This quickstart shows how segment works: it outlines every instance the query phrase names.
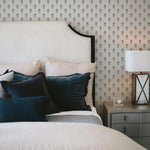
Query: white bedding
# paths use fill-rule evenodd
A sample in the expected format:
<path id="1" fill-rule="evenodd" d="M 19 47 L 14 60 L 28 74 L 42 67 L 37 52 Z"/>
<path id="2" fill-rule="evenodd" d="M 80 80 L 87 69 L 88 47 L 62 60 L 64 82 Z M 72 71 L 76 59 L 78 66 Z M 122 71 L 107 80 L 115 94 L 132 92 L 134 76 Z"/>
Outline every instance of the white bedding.
<path id="1" fill-rule="evenodd" d="M 91 111 L 66 111 L 58 113 L 53 113 L 55 114 L 46 115 L 48 116 L 52 115 L 50 116 L 57 115 L 93 115 L 98 117 L 99 118 L 101 117 L 97 114 L 96 109 L 94 106 L 89 106 L 91 107 Z"/>
<path id="2" fill-rule="evenodd" d="M 18 122 L 14 123 L 0 123 L 0 150 L 144 150 L 144 148 L 126 136 L 119 132 L 109 128 L 107 128 L 102 125 L 98 125 L 85 123 L 78 123 L 70 122 L 72 123 L 52 122 Z M 47 116 L 72 115 L 93 115 L 99 118 L 102 124 L 102 120 L 97 113 L 95 107 L 91 107 L 93 111 L 69 111 L 52 114 Z"/>
<path id="3" fill-rule="evenodd" d="M 16 123 L 1 123 L 0 126 L 0 150 L 144 150 L 144 148 L 126 136 L 119 132 L 109 128 L 99 125 L 88 124 L 80 123 L 70 123 L 72 124 L 65 123 L 43 122 L 20 122 Z"/>

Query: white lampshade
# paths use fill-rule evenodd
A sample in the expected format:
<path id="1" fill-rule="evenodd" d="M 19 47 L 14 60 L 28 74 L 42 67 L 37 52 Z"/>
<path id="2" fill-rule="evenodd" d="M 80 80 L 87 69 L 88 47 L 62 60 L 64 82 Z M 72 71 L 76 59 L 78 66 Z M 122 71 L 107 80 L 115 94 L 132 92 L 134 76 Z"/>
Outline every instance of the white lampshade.
<path id="1" fill-rule="evenodd" d="M 131 72 L 150 72 L 150 51 L 144 50 L 140 51 L 136 51 L 135 50 L 131 51 L 125 51 L 125 67 L 126 71 Z"/>

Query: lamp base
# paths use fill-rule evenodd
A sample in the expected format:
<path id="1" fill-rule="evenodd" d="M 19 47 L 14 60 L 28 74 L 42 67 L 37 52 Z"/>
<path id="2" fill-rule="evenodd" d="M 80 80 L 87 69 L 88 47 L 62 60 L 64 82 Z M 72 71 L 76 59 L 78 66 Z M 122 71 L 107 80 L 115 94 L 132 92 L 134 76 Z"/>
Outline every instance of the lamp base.
<path id="1" fill-rule="evenodd" d="M 132 99 L 133 104 L 146 105 L 150 103 L 150 74 L 148 73 L 134 73 L 132 74 L 133 84 L 132 90 L 133 96 L 133 101 Z"/>

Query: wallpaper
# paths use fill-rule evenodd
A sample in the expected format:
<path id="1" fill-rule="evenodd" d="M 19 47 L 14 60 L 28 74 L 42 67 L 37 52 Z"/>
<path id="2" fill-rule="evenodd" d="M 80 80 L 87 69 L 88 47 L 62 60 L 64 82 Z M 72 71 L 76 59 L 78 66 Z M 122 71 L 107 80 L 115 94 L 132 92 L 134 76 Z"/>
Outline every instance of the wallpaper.
<path id="1" fill-rule="evenodd" d="M 124 59 L 124 54 L 125 50 L 133 49 L 137 49 L 141 48 L 150 50 L 150 0 L 0 0 L 0 21 L 41 21 L 62 20 L 70 24 L 78 31 L 84 34 L 95 35 L 95 53 L 97 66 L 96 67 L 96 107 L 100 113 L 103 101 L 112 101 L 113 96 L 119 96 L 123 97 L 125 101 L 131 101 L 132 93 L 132 87 L 131 89 L 132 82 L 131 73 L 125 72 Z"/>

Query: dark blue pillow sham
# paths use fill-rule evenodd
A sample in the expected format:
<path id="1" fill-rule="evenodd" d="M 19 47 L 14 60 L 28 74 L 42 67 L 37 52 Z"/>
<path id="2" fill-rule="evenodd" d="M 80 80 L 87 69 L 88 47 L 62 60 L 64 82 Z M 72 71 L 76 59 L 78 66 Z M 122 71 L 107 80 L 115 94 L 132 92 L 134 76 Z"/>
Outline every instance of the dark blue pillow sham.
<path id="1" fill-rule="evenodd" d="M 25 75 L 21 73 L 17 72 L 13 70 L 8 71 L 10 70 L 8 69 L 3 73 L 5 74 L 9 72 L 14 72 L 14 73 L 13 81 L 21 81 L 26 80 L 33 77 L 35 75 Z"/>
<path id="2" fill-rule="evenodd" d="M 3 88 L 7 91 L 9 95 L 11 95 L 12 98 L 26 97 L 43 96 L 49 96 L 46 86 L 45 81 L 45 77 L 44 73 L 41 72 L 37 74 L 36 75 L 29 79 L 17 82 L 12 82 L 2 81 L 1 83 Z"/>
<path id="3" fill-rule="evenodd" d="M 83 74 L 75 74 L 64 76 L 47 76 L 46 79 L 46 85 L 49 93 L 54 101 L 53 101 L 55 105 L 58 109 L 62 111 L 77 110 L 91 110 L 89 106 L 87 106 L 84 98 L 87 93 L 87 88 L 88 82 L 90 78 L 90 73 L 87 73 Z"/>
<path id="4" fill-rule="evenodd" d="M 39 97 L 18 98 L 10 99 L 12 98 L 0 98 L 0 122 L 7 122 L 24 121 L 45 121 L 46 118 L 45 117 L 46 114 L 50 114 L 56 112 L 56 109 L 52 102 L 50 97 L 43 96 L 39 96 Z"/>
<path id="5" fill-rule="evenodd" d="M 13 71 L 14 73 L 14 75 L 13 80 L 16 81 L 21 81 L 29 79 L 33 77 L 35 75 L 25 75 L 21 73 Z"/>

